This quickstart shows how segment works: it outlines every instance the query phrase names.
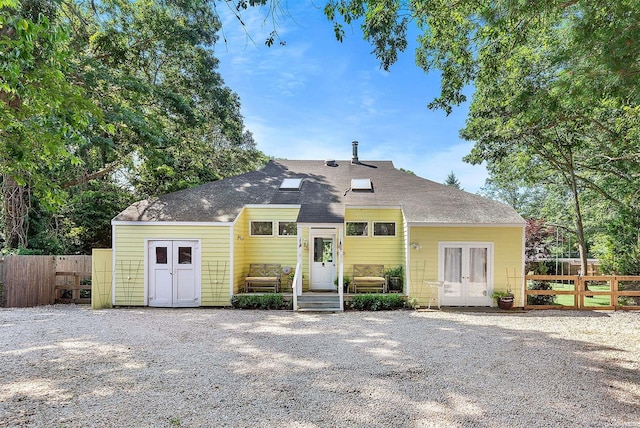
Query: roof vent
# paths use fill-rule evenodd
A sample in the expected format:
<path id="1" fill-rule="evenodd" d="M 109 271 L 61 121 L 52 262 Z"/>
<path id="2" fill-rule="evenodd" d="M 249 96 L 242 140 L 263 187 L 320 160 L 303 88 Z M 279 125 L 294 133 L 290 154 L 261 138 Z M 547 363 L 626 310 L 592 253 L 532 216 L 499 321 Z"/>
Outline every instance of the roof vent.
<path id="1" fill-rule="evenodd" d="M 351 164 L 358 164 L 360 163 L 358 157 L 358 143 L 357 141 L 353 141 L 352 144 L 352 157 Z"/>
<path id="2" fill-rule="evenodd" d="M 325 165 L 331 167 L 336 167 L 337 165 L 336 161 L 333 159 L 329 159 L 325 160 Z"/>

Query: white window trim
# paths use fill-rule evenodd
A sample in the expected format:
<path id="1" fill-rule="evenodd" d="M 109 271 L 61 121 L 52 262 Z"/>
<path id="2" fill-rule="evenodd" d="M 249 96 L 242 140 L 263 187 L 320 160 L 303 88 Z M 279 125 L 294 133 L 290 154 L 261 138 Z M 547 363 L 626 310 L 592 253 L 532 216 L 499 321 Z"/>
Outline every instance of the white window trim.
<path id="1" fill-rule="evenodd" d="M 249 233 L 251 237 L 273 237 L 274 235 L 274 221 L 268 220 L 251 220 L 249 226 Z M 255 223 L 271 223 L 272 227 L 272 231 L 270 235 L 265 235 L 259 234 L 261 235 L 256 235 L 252 233 L 252 224 Z"/>
<path id="2" fill-rule="evenodd" d="M 371 236 L 370 233 L 371 226 L 369 221 L 360 221 L 355 220 L 351 221 L 345 221 L 344 225 L 345 229 L 345 237 L 352 238 L 367 238 Z M 366 223 L 367 233 L 366 235 L 351 235 L 347 234 L 347 224 L 350 223 Z"/>
<path id="3" fill-rule="evenodd" d="M 397 222 L 393 221 L 372 221 L 371 233 L 374 238 L 391 238 L 396 237 L 398 236 L 397 229 Z M 375 232 L 375 224 L 377 223 L 389 223 L 394 224 L 394 234 L 392 235 L 376 235 Z"/>

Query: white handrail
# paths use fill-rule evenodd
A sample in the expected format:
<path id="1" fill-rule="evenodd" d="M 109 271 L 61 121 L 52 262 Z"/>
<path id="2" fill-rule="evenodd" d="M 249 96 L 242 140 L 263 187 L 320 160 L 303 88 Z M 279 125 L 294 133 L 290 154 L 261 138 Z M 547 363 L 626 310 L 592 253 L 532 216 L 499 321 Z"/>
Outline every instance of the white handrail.
<path id="1" fill-rule="evenodd" d="M 301 267 L 301 262 L 296 265 L 294 277 L 292 283 L 293 308 L 294 311 L 297 311 L 297 301 L 298 295 L 299 289 L 300 291 L 302 287 L 301 280 L 302 276 Z"/>

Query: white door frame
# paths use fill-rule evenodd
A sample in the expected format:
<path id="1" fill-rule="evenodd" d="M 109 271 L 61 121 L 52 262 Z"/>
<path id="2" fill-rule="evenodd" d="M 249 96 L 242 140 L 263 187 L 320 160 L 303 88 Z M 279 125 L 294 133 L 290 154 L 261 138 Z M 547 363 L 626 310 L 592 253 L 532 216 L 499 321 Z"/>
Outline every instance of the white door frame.
<path id="1" fill-rule="evenodd" d="M 442 305 L 447 306 L 491 306 L 493 301 L 492 296 L 494 280 L 493 276 L 494 256 L 494 247 L 492 242 L 484 242 L 462 241 L 458 242 L 438 242 L 438 277 L 440 284 L 444 284 L 445 278 L 445 268 L 444 264 L 445 258 L 445 248 L 462 248 L 462 282 L 461 286 L 462 294 L 459 298 L 448 297 L 444 293 L 444 289 L 440 300 Z M 469 256 L 471 248 L 487 248 L 487 270 L 486 274 L 487 278 L 486 294 L 480 297 L 475 297 L 469 296 L 470 286 L 468 268 L 469 270 Z"/>
<path id="2" fill-rule="evenodd" d="M 309 233 L 309 271 L 310 275 L 309 282 L 309 287 L 310 291 L 335 291 L 337 289 L 334 283 L 337 273 L 337 242 L 338 236 L 336 228 L 315 228 L 317 229 L 310 228 Z M 332 248 L 333 254 L 331 265 L 330 267 L 332 268 L 330 286 L 318 287 L 314 285 L 315 278 L 314 277 L 314 253 L 315 249 L 314 242 L 314 238 L 328 238 L 332 239 L 333 244 Z"/>
<path id="3" fill-rule="evenodd" d="M 144 280 L 145 286 L 145 303 L 150 306 L 167 307 L 199 307 L 201 303 L 201 240 L 186 238 L 182 239 L 170 238 L 166 239 L 158 238 L 149 238 L 145 240 L 145 276 Z M 168 257 L 171 257 L 171 263 L 168 264 L 172 280 L 171 289 L 171 301 L 163 303 L 156 304 L 151 297 L 152 281 L 155 279 L 151 272 L 154 261 L 155 253 L 150 251 L 154 243 L 163 243 L 172 248 L 168 252 Z M 192 275 L 193 287 L 193 291 L 188 300 L 180 297 L 178 279 L 184 274 Z M 184 269 L 187 266 L 178 264 L 180 247 L 192 247 L 190 268 Z"/>

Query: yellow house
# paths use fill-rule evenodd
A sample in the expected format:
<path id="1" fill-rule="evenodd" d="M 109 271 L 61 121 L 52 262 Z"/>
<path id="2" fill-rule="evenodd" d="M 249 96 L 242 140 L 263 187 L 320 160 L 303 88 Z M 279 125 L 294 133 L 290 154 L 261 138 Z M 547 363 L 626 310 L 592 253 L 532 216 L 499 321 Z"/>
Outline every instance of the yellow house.
<path id="1" fill-rule="evenodd" d="M 513 291 L 517 306 L 523 306 L 524 220 L 509 206 L 398 170 L 391 161 L 359 161 L 355 141 L 352 160 L 342 161 L 271 161 L 263 169 L 135 203 L 113 219 L 113 304 L 174 307 L 229 306 L 234 295 L 272 290 L 292 298 L 295 311 L 313 307 L 312 300 L 322 296 L 324 310 L 343 310 L 345 300 L 353 293 L 367 291 L 402 293 L 420 306 L 493 306 L 492 291 Z M 401 270 L 401 281 L 389 280 L 389 269 Z"/>

